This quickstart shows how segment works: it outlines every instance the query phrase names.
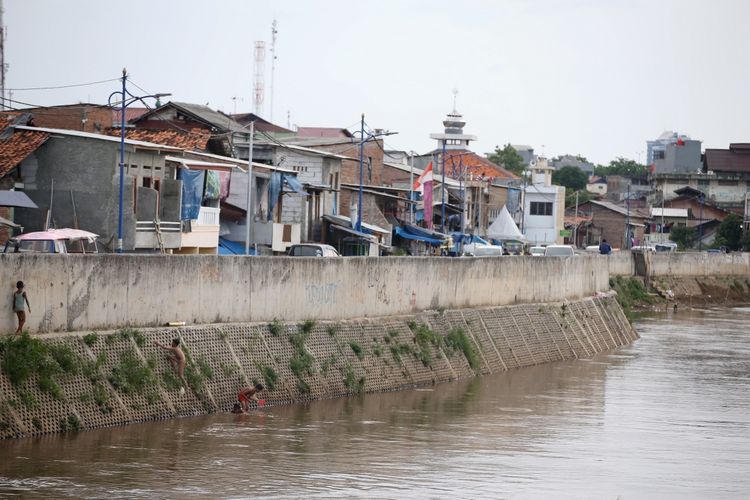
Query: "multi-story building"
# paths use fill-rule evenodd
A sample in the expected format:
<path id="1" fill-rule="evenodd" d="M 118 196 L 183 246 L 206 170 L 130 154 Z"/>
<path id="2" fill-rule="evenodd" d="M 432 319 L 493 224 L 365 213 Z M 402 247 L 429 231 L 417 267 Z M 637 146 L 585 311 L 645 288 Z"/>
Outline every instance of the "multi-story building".
<path id="1" fill-rule="evenodd" d="M 647 155 L 646 160 L 652 173 L 695 173 L 701 171 L 701 142 L 675 132 L 668 131 L 660 135 L 658 139 L 651 141 L 647 141 Z"/>
<path id="2" fill-rule="evenodd" d="M 550 165 L 556 170 L 568 166 L 578 167 L 588 175 L 593 176 L 595 165 L 584 158 L 582 156 L 565 154 L 567 155 L 562 155 L 552 160 Z"/>
<path id="3" fill-rule="evenodd" d="M 554 169 L 550 167 L 546 159 L 542 157 L 538 157 L 535 164 L 531 168 L 531 183 L 524 187 L 523 215 L 521 226 L 521 231 L 526 237 L 528 242 L 535 245 L 550 244 L 562 244 L 565 236 L 560 232 L 564 229 L 565 195 L 565 187 L 552 185 L 551 180 L 551 174 Z"/>

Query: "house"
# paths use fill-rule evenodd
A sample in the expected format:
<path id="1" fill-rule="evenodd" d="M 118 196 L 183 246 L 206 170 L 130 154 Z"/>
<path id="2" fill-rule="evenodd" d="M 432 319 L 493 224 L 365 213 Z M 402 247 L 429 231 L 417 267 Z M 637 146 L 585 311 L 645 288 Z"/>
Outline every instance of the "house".
<path id="1" fill-rule="evenodd" d="M 341 186 L 342 162 L 357 160 L 352 157 L 336 154 L 323 150 L 304 147 L 276 141 L 261 140 L 254 142 L 253 157 L 256 162 L 278 167 L 295 172 L 298 180 L 303 186 L 308 196 L 300 197 L 290 197 L 284 204 L 280 222 L 301 224 L 301 241 L 322 241 L 322 216 L 327 215 L 338 215 Z"/>
<path id="2" fill-rule="evenodd" d="M 360 168 L 360 139 L 344 129 L 319 127 L 298 127 L 298 134 L 300 130 L 306 135 L 297 135 L 293 137 L 281 137 L 277 140 L 283 144 L 303 147 L 334 154 L 342 157 L 338 184 L 341 188 L 338 194 L 336 213 L 357 220 L 357 213 L 359 202 Z M 384 152 L 382 139 L 374 138 L 362 143 L 362 155 L 361 184 L 369 186 L 381 186 Z M 362 221 L 378 227 L 390 228 L 391 224 L 384 215 L 385 203 L 382 198 L 371 192 L 363 192 L 362 201 Z M 357 185 L 356 189 L 350 188 Z"/>
<path id="3" fill-rule="evenodd" d="M 551 180 L 552 169 L 545 158 L 539 156 L 535 165 L 531 167 L 531 183 L 523 187 L 523 215 L 520 228 L 529 243 L 536 245 L 559 244 L 564 242 L 565 187 L 552 185 Z"/>
<path id="4" fill-rule="evenodd" d="M 13 177 L 17 189 L 21 189 L 39 206 L 39 210 L 17 214 L 16 220 L 29 231 L 40 230 L 49 227 L 79 227 L 99 234 L 102 249 L 113 252 L 118 246 L 120 212 L 122 208 L 122 248 L 126 251 L 161 251 L 173 253 L 216 253 L 219 239 L 219 205 L 222 184 L 226 183 L 235 165 L 184 158 L 181 148 L 126 138 L 122 199 L 120 204 L 120 170 L 119 166 L 120 138 L 99 134 L 69 130 L 34 127 L 16 124 L 9 124 L 1 134 L 9 139 L 31 137 L 35 141 L 30 151 L 24 150 L 25 157 L 3 177 Z"/>
<path id="5" fill-rule="evenodd" d="M 586 191 L 593 194 L 597 196 L 604 197 L 607 193 L 607 181 L 605 178 L 597 176 L 592 176 L 589 180 L 586 186 Z"/>
<path id="6" fill-rule="evenodd" d="M 652 245 L 658 243 L 664 243 L 670 241 L 670 235 L 674 227 L 688 227 L 688 210 L 683 208 L 671 208 L 653 207 L 649 210 L 651 216 L 644 232 L 644 243 Z"/>
<path id="7" fill-rule="evenodd" d="M 534 147 L 527 145 L 510 145 L 518 154 L 522 158 L 524 165 L 529 165 L 536 157 L 534 154 Z"/>
<path id="8" fill-rule="evenodd" d="M 614 248 L 627 249 L 643 241 L 647 222 L 650 218 L 650 214 L 642 209 L 619 205 L 608 201 L 600 200 L 591 200 L 579 205 L 579 217 L 591 221 L 587 224 L 582 224 L 583 227 L 579 228 L 578 233 L 582 246 L 598 244 L 605 238 Z"/>
<path id="9" fill-rule="evenodd" d="M 250 132 L 248 128 L 235 121 L 232 117 L 203 105 L 171 101 L 130 120 L 129 124 L 138 129 L 163 130 L 174 130 L 192 133 L 209 133 L 209 138 L 207 144 L 207 151 L 214 154 L 248 160 L 249 153 Z"/>

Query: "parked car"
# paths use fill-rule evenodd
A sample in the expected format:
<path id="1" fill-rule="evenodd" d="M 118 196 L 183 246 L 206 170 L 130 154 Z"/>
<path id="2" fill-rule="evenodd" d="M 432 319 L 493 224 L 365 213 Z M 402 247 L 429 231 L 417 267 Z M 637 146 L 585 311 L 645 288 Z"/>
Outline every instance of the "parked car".
<path id="1" fill-rule="evenodd" d="M 631 251 L 643 252 L 644 253 L 652 252 L 656 252 L 656 250 L 655 246 L 649 245 L 638 245 L 633 247 L 632 246 Z"/>
<path id="2" fill-rule="evenodd" d="M 288 251 L 288 256 L 301 257 L 339 257 L 340 255 L 334 247 L 326 244 L 320 244 L 306 243 L 304 244 L 296 244 L 291 246 Z"/>
<path id="3" fill-rule="evenodd" d="M 493 245 L 488 241 L 473 234 L 452 233 L 451 237 L 453 240 L 454 249 L 457 255 L 459 250 L 463 250 L 464 255 L 473 255 L 476 257 L 480 257 L 488 255 L 503 255 L 503 249 L 502 245 Z"/>
<path id="4" fill-rule="evenodd" d="M 545 247 L 539 246 L 533 246 L 529 248 L 529 255 L 534 256 L 544 256 L 545 254 Z"/>
<path id="5" fill-rule="evenodd" d="M 97 234 L 82 230 L 65 228 L 61 228 L 22 234 L 12 237 L 6 243 L 2 253 L 44 253 L 59 254 L 82 253 L 98 253 Z"/>
<path id="6" fill-rule="evenodd" d="M 667 242 L 665 243 L 658 243 L 654 245 L 655 251 L 658 252 L 676 252 L 678 248 L 677 244 L 673 242 Z"/>
<path id="7" fill-rule="evenodd" d="M 576 255 L 574 249 L 571 245 L 548 245 L 545 249 L 544 256 L 549 256 L 558 257 L 563 256 L 563 257 Z"/>
<path id="8" fill-rule="evenodd" d="M 600 253 L 599 245 L 590 245 L 585 247 L 585 252 L 590 253 Z"/>

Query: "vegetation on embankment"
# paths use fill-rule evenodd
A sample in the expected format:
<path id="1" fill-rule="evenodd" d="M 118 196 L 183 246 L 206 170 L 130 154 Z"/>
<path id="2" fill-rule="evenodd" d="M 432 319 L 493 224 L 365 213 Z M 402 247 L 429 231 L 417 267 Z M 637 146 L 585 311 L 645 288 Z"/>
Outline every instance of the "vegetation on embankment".
<path id="1" fill-rule="evenodd" d="M 46 434 L 230 410 L 241 387 L 262 383 L 267 406 L 420 386 L 556 360 L 584 357 L 631 342 L 637 338 L 612 294 L 582 299 L 569 310 L 530 304 L 492 308 L 426 311 L 409 316 L 318 322 L 312 320 L 185 327 L 177 329 L 124 329 L 114 332 L 61 333 L 42 336 L 9 336 L 0 338 L 0 438 Z M 168 353 L 156 346 L 178 337 L 186 359 L 185 388 L 166 358 Z M 589 318 L 602 318 L 605 325 Z"/>
<path id="2" fill-rule="evenodd" d="M 609 279 L 610 288 L 617 292 L 617 300 L 628 319 L 632 321 L 635 310 L 644 309 L 652 305 L 660 299 L 649 293 L 641 278 L 635 277 L 630 277 L 616 276 Z"/>

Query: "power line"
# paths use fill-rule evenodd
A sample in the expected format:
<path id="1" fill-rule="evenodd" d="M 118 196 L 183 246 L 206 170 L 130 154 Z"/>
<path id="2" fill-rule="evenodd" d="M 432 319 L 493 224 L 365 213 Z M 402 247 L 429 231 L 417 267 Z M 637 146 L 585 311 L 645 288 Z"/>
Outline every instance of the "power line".
<path id="1" fill-rule="evenodd" d="M 120 78 L 116 78 L 112 79 L 98 81 L 78 84 L 61 85 L 57 86 L 36 87 L 16 88 L 5 89 L 11 91 L 21 91 L 44 90 L 50 90 L 70 88 L 79 87 L 90 86 L 100 84 L 107 83 L 120 80 Z"/>

